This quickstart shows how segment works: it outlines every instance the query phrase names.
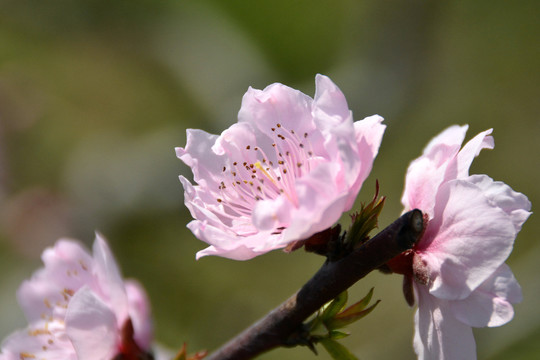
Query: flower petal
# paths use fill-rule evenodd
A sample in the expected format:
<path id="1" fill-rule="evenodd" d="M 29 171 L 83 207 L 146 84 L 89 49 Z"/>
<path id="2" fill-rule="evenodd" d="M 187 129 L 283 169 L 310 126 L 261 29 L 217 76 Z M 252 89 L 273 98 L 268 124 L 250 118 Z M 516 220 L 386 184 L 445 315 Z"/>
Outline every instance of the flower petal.
<path id="1" fill-rule="evenodd" d="M 149 300 L 145 291 L 141 284 L 134 280 L 128 280 L 125 282 L 125 286 L 129 307 L 129 316 L 132 322 L 134 330 L 134 339 L 139 347 L 143 349 L 150 349 L 153 336 L 153 331 Z"/>
<path id="2" fill-rule="evenodd" d="M 101 296 L 109 305 L 117 318 L 118 324 L 118 328 L 122 327 L 128 316 L 128 309 L 127 298 L 122 277 L 113 255 L 107 244 L 100 234 L 96 232 L 96 238 L 93 247 L 95 266 L 94 270 L 99 283 L 99 288 L 91 289 Z"/>
<path id="3" fill-rule="evenodd" d="M 338 126 L 343 122 L 347 120 L 352 123 L 352 115 L 344 95 L 338 87 L 326 76 L 317 74 L 315 79 L 316 83 L 316 90 L 314 98 L 313 115 L 317 122 L 318 128 L 324 131 L 329 130 Z"/>
<path id="4" fill-rule="evenodd" d="M 495 326 L 501 326 L 513 319 L 514 311 L 511 304 L 521 302 L 522 298 L 521 288 L 507 265 L 504 264 L 499 267 L 495 273 L 491 276 L 466 298 L 462 300 L 448 302 L 455 317 L 464 323 L 474 327 Z"/>
<path id="5" fill-rule="evenodd" d="M 29 326 L 28 328 L 13 333 L 6 338 L 0 345 L 1 350 L 0 357 L 1 360 L 12 360 L 31 359 L 56 360 L 60 359 L 71 360 L 78 360 L 73 348 L 72 343 L 64 336 L 57 337 L 49 331 L 48 333 L 43 331 L 36 332 L 34 327 Z"/>
<path id="6" fill-rule="evenodd" d="M 311 108 L 313 100 L 308 96 L 299 91 L 278 83 L 275 83 L 262 90 L 254 89 L 250 87 L 243 98 L 241 108 L 238 114 L 238 119 L 239 123 L 246 122 L 257 128 L 261 134 L 268 134 L 272 128 L 279 124 L 288 129 L 296 131 L 298 134 L 311 133 L 315 127 L 311 115 Z"/>
<path id="7" fill-rule="evenodd" d="M 356 162 L 359 164 L 359 168 L 355 175 L 355 179 L 349 190 L 350 194 L 345 207 L 346 212 L 352 207 L 363 183 L 367 178 L 371 171 L 373 164 L 378 152 L 386 126 L 382 124 L 383 118 L 377 115 L 373 115 L 362 120 L 354 123 L 355 138 L 358 150 Z"/>
<path id="8" fill-rule="evenodd" d="M 291 223 L 283 232 L 282 243 L 284 247 L 289 242 L 306 239 L 310 236 L 331 226 L 340 218 L 348 198 L 348 192 L 344 189 L 339 187 L 339 180 L 335 179 L 340 172 L 339 165 L 335 163 L 325 163 L 320 165 L 307 176 L 298 180 L 296 184 L 296 189 L 298 197 L 298 207 L 291 210 Z"/>
<path id="9" fill-rule="evenodd" d="M 454 178 L 463 178 L 469 176 L 469 169 L 471 165 L 474 158 L 479 155 L 480 151 L 483 149 L 494 149 L 494 140 L 492 136 L 488 136 L 492 133 L 492 129 L 489 129 L 483 132 L 482 132 L 477 135 L 472 139 L 466 143 L 461 150 L 458 155 L 457 161 L 458 165 L 457 176 Z"/>
<path id="10" fill-rule="evenodd" d="M 440 298 L 452 300 L 465 298 L 492 274 L 506 260 L 512 249 L 516 234 L 515 229 L 510 217 L 503 211 L 491 203 L 478 186 L 466 180 L 453 180 L 441 186 L 438 193 L 434 219 L 429 224 L 423 239 L 418 246 L 418 252 L 431 269 L 431 280 L 430 293 Z"/>
<path id="11" fill-rule="evenodd" d="M 66 327 L 66 333 L 72 342 L 76 352 L 78 360 L 111 360 L 118 352 L 121 339 L 117 326 L 117 320 L 115 315 L 107 305 L 101 300 L 86 286 L 74 295 L 70 303 L 65 321 Z"/>
<path id="12" fill-rule="evenodd" d="M 215 177 L 221 170 L 224 164 L 224 158 L 210 150 L 215 143 L 218 137 L 217 135 L 210 134 L 204 131 L 196 129 L 189 129 L 185 132 L 187 133 L 186 148 L 176 147 L 176 156 L 181 159 L 185 164 L 191 167 L 196 182 L 201 185 L 214 185 L 216 182 Z"/>
<path id="13" fill-rule="evenodd" d="M 523 224 L 531 214 L 531 203 L 524 194 L 516 192 L 503 182 L 495 181 L 486 175 L 473 175 L 468 178 L 469 182 L 473 183 L 481 189 L 486 197 L 496 206 L 508 214 L 511 218 L 515 228 L 516 233 L 520 231 Z"/>
<path id="14" fill-rule="evenodd" d="M 423 286 L 419 285 L 415 285 L 416 294 L 418 302 L 418 309 L 415 315 L 414 349 L 420 360 L 459 360 L 463 359 L 472 360 L 476 359 L 476 347 L 471 327 L 457 320 L 449 309 L 444 300 L 440 300 L 430 295 L 427 289 Z"/>
<path id="15" fill-rule="evenodd" d="M 53 248 L 48 248 L 43 252 L 42 257 L 45 267 L 35 272 L 30 280 L 26 280 L 20 287 L 17 292 L 17 297 L 20 305 L 26 317 L 29 322 L 52 316 L 54 312 L 62 312 L 64 307 L 55 304 L 65 304 L 65 300 L 66 292 L 76 292 L 82 285 L 91 281 L 92 274 L 91 273 L 93 260 L 83 247 L 78 242 L 62 239 L 57 242 Z"/>
<path id="16" fill-rule="evenodd" d="M 405 211 L 416 208 L 420 209 L 431 217 L 433 216 L 435 203 L 435 195 L 439 187 L 444 180 L 449 178 L 448 171 L 457 175 L 457 166 L 453 160 L 458 152 L 465 136 L 468 126 L 459 126 L 455 125 L 450 127 L 430 141 L 424 150 L 422 156 L 411 162 L 407 172 L 404 192 L 402 198 L 402 203 L 405 207 Z M 451 168 L 447 167 L 451 164 Z"/>

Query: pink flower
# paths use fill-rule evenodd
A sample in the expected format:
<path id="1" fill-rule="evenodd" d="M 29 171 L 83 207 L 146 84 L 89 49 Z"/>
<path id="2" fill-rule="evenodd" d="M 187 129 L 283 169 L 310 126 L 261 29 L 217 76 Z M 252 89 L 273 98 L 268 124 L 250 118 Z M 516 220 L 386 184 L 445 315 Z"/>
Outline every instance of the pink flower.
<path id="1" fill-rule="evenodd" d="M 197 258 L 208 255 L 217 255 L 233 259 L 245 260 L 306 238 L 333 225 L 343 213 L 351 208 L 362 185 L 370 171 L 385 129 L 380 116 L 372 116 L 354 123 L 343 93 L 328 77 L 317 75 L 315 99 L 311 98 L 301 92 L 277 83 L 260 90 L 249 88 L 243 99 L 237 122 L 219 136 L 199 130 L 187 130 L 187 147 L 176 149 L 177 156 L 192 168 L 195 182 L 199 185 L 193 186 L 185 177 L 179 176 L 185 191 L 185 203 L 195 220 L 187 225 L 197 238 L 211 245 L 197 254 Z"/>
<path id="2" fill-rule="evenodd" d="M 127 360 L 146 359 L 152 338 L 149 304 L 145 292 L 137 282 L 123 280 L 111 252 L 104 239 L 97 235 L 93 248 L 93 256 L 87 253 L 78 243 L 68 240 L 59 240 L 53 248 L 46 249 L 42 255 L 45 267 L 39 270 L 28 280 L 23 283 L 17 293 L 19 303 L 29 323 L 27 328 L 14 333 L 5 339 L 1 347 L 0 360 L 50 359 L 87 360 L 109 360 L 119 358 Z"/>
<path id="3" fill-rule="evenodd" d="M 493 180 L 485 175 L 469 175 L 468 171 L 472 161 L 482 149 L 494 147 L 491 130 L 484 131 L 472 139 L 460 150 L 468 126 L 452 126 L 433 139 L 424 150 L 423 155 L 411 163 L 407 172 L 405 189 L 402 199 L 406 211 L 417 207 L 426 214 L 427 226 L 425 233 L 412 250 L 392 260 L 389 265 L 392 270 L 405 275 L 404 286 L 406 297 L 411 305 L 414 301 L 409 287 L 412 283 L 418 304 L 415 320 L 414 348 L 420 359 L 476 359 L 475 344 L 471 327 L 500 326 L 513 319 L 513 304 L 522 301 L 521 289 L 505 261 L 511 252 L 517 234 L 530 214 L 531 205 L 526 196 L 511 189 L 508 185 Z"/>

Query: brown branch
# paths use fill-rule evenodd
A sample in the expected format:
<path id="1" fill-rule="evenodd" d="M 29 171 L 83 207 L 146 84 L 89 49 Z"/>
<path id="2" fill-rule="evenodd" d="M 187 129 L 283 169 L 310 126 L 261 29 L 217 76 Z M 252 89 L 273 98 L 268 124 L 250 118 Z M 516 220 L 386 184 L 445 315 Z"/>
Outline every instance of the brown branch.
<path id="1" fill-rule="evenodd" d="M 208 360 L 236 360 L 251 359 L 264 352 L 277 347 L 287 345 L 287 341 L 291 335 L 298 331 L 305 320 L 327 303 L 372 271 L 378 268 L 404 251 L 411 248 L 421 235 L 424 226 L 422 213 L 418 210 L 412 210 L 399 218 L 379 233 L 347 256 L 335 262 L 326 262 L 312 278 L 295 294 L 256 323 L 231 340 L 205 359 Z"/>

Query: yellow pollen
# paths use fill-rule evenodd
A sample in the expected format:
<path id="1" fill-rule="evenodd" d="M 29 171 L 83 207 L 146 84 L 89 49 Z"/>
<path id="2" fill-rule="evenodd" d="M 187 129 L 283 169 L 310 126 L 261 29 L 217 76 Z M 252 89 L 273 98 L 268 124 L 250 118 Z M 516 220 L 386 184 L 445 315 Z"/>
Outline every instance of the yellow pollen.
<path id="1" fill-rule="evenodd" d="M 255 165 L 255 167 L 259 169 L 263 174 L 266 177 L 273 183 L 277 185 L 273 178 L 272 177 L 262 166 L 260 162 L 261 161 L 257 161 L 254 165 Z"/>
<path id="2" fill-rule="evenodd" d="M 29 359 L 34 359 L 37 357 L 33 354 L 25 352 L 21 352 L 20 355 L 20 359 L 23 360 L 31 358 Z"/>
<path id="3" fill-rule="evenodd" d="M 28 332 L 30 336 L 48 335 L 52 334 L 51 333 L 50 331 L 45 328 L 46 329 L 39 329 L 31 330 Z"/>

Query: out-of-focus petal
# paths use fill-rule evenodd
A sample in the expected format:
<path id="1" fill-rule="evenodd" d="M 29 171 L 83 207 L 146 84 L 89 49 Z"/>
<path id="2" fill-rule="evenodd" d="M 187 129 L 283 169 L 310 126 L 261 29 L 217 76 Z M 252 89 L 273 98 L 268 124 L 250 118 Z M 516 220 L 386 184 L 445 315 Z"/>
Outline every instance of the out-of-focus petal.
<path id="1" fill-rule="evenodd" d="M 99 285 L 99 289 L 94 289 L 95 292 L 101 291 L 100 295 L 108 302 L 118 321 L 118 328 L 122 327 L 128 316 L 128 308 L 127 299 L 122 276 L 111 251 L 109 247 L 98 232 L 93 246 L 93 250 L 95 265 L 94 269 Z"/>
<path id="2" fill-rule="evenodd" d="M 17 331 L 8 336 L 0 345 L 1 348 L 0 359 L 5 360 L 37 359 L 50 360 L 78 360 L 70 341 L 64 337 L 55 337 L 54 335 L 41 332 L 36 332 L 34 328 L 29 327 L 25 329 Z M 26 354 L 26 358 L 22 357 Z"/>
<path id="3" fill-rule="evenodd" d="M 17 292 L 17 297 L 20 305 L 26 317 L 29 322 L 52 316 L 56 304 L 64 304 L 66 295 L 65 290 L 76 291 L 84 284 L 90 281 L 92 277 L 92 258 L 82 247 L 79 243 L 61 238 L 54 247 L 46 249 L 43 253 L 42 257 L 45 267 L 37 271 L 33 274 L 31 279 L 24 281 Z"/>
<path id="4" fill-rule="evenodd" d="M 153 326 L 151 318 L 150 303 L 146 293 L 144 289 L 140 283 L 134 280 L 127 280 L 125 283 L 125 288 L 129 306 L 129 316 L 132 322 L 134 330 L 134 339 L 139 346 L 144 349 L 150 349 L 153 338 Z"/>
<path id="5" fill-rule="evenodd" d="M 149 303 L 141 286 L 134 282 L 124 282 L 110 249 L 103 238 L 97 234 L 93 249 L 93 257 L 77 242 L 66 240 L 59 240 L 53 248 L 45 250 L 42 257 L 46 266 L 35 273 L 31 279 L 24 282 L 17 293 L 20 302 L 29 320 L 29 324 L 26 330 L 14 333 L 2 343 L 1 356 L 10 359 L 28 359 L 109 360 L 116 357 L 121 351 L 123 355 L 135 357 L 144 355 L 149 350 L 152 336 Z M 133 326 L 133 335 L 124 334 L 124 326 L 130 319 Z M 128 341 L 135 340 L 136 344 L 126 349 L 120 348 L 124 340 Z"/>
<path id="6" fill-rule="evenodd" d="M 70 339 L 75 349 L 78 360 L 109 360 L 118 354 L 119 346 L 121 340 L 117 325 L 117 319 L 115 315 L 107 305 L 100 299 L 96 296 L 92 290 L 85 286 L 73 296 L 65 319 L 66 333 Z"/>

